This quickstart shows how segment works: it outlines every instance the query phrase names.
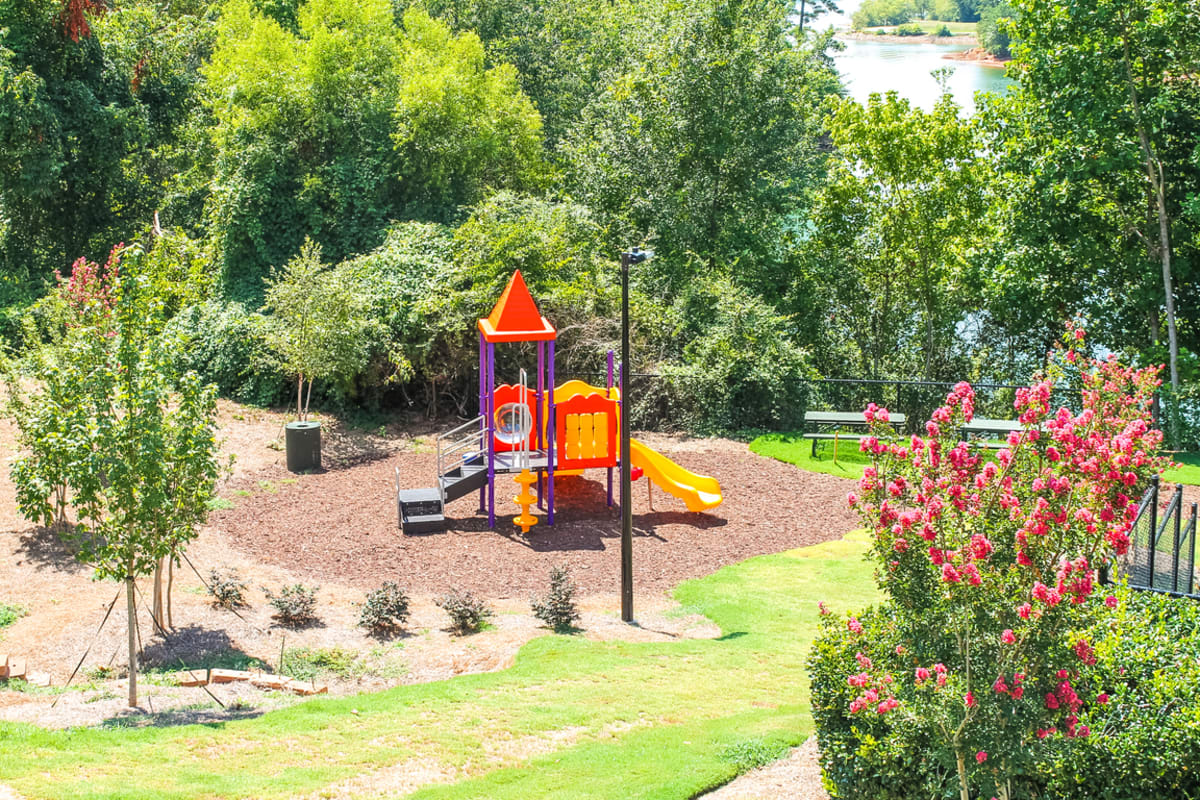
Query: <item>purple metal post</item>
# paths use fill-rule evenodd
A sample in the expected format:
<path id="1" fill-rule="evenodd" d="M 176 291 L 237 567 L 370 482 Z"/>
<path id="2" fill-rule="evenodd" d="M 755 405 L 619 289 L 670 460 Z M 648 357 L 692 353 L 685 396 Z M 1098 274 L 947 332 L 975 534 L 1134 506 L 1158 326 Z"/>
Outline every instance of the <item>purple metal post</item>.
<path id="1" fill-rule="evenodd" d="M 486 427 L 488 462 L 488 518 L 489 528 L 495 528 L 495 434 L 494 430 L 495 410 L 495 347 L 494 343 L 487 342 L 486 353 L 488 380 L 486 401 L 487 409 Z"/>
<path id="2" fill-rule="evenodd" d="M 486 345 L 482 330 L 479 334 L 479 414 L 484 415 L 486 411 L 486 366 L 485 349 Z M 487 486 L 481 486 L 479 497 L 479 513 L 483 513 L 486 509 Z M 486 432 L 486 417 L 481 423 L 481 433 Z M 482 457 L 482 452 L 477 454 Z"/>
<path id="3" fill-rule="evenodd" d="M 539 341 L 537 345 L 537 390 L 535 404 L 534 422 L 536 429 L 536 447 L 539 451 L 544 448 L 544 422 L 546 409 L 543 404 L 545 391 L 545 342 Z M 544 473 L 540 469 L 537 474 L 537 504 L 539 509 L 544 509 L 543 490 L 543 483 Z"/>
<path id="4" fill-rule="evenodd" d="M 548 346 L 549 409 L 547 431 L 547 456 L 548 460 L 547 479 L 547 525 L 554 525 L 554 483 L 556 418 L 554 398 L 555 376 L 554 370 L 555 362 L 555 341 L 551 339 Z"/>
<path id="5" fill-rule="evenodd" d="M 610 349 L 607 354 L 606 397 L 611 398 L 614 381 L 614 352 Z M 612 507 L 614 502 L 613 493 L 613 467 L 607 468 L 607 506 Z"/>

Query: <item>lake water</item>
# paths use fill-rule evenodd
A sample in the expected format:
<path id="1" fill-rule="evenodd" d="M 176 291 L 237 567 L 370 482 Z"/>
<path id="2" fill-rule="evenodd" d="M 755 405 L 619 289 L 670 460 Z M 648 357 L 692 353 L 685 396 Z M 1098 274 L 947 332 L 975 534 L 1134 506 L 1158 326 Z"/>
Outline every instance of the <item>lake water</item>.
<path id="1" fill-rule="evenodd" d="M 835 62 L 851 97 L 865 104 L 870 94 L 894 90 L 914 104 L 927 110 L 931 109 L 940 95 L 939 85 L 931 74 L 936 69 L 948 67 L 953 70 L 947 85 L 953 97 L 967 115 L 973 114 L 975 109 L 974 96 L 977 91 L 1004 93 L 1013 82 L 1005 76 L 1004 69 L 971 62 L 948 60 L 943 55 L 969 48 L 953 45 L 858 41 L 844 41 L 845 49 L 835 55 Z"/>

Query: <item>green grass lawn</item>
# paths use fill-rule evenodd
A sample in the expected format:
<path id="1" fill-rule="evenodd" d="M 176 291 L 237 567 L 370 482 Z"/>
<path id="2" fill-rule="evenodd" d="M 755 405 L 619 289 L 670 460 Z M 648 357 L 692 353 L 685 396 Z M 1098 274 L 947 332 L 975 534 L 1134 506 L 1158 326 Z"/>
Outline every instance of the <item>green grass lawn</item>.
<path id="1" fill-rule="evenodd" d="M 865 467 L 871 463 L 869 457 L 858 450 L 858 442 L 852 439 L 838 442 L 836 462 L 834 459 L 834 441 L 821 439 L 817 443 L 817 457 L 812 457 L 812 440 L 802 438 L 800 433 L 771 433 L 760 436 L 752 441 L 749 447 L 754 453 L 789 463 L 808 471 L 856 479 L 860 478 Z"/>
<path id="2" fill-rule="evenodd" d="M 877 596 L 864 555 L 865 535 L 853 534 L 845 539 L 743 562 L 676 588 L 678 602 L 711 618 L 723 630 L 721 639 L 653 643 L 593 642 L 581 637 L 547 636 L 525 645 L 511 670 L 345 698 L 313 700 L 251 720 L 173 728 L 49 731 L 30 725 L 0 724 L 0 776 L 26 798 L 152 798 L 280 797 L 329 791 L 347 779 L 432 768 L 457 780 L 416 791 L 416 798 L 518 798 L 568 796 L 575 798 L 689 798 L 804 740 L 812 732 L 805 662 L 816 627 L 816 602 L 822 599 L 836 611 L 864 606 Z"/>
<path id="3" fill-rule="evenodd" d="M 1200 453 L 1177 453 L 1171 456 L 1172 460 L 1181 466 L 1165 470 L 1162 476 L 1163 481 L 1173 483 L 1181 483 L 1191 485 L 1200 485 Z"/>

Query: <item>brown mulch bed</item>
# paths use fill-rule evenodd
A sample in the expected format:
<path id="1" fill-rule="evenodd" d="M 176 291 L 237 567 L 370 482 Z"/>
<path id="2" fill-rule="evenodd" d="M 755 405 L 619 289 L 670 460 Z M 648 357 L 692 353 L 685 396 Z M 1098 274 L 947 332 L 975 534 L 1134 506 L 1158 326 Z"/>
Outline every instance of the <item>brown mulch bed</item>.
<path id="1" fill-rule="evenodd" d="M 434 484 L 435 456 L 419 447 L 408 447 L 286 482 L 291 477 L 278 464 L 239 479 L 229 489 L 237 507 L 212 514 L 209 522 L 246 556 L 312 577 L 370 589 L 384 580 L 398 580 L 413 591 L 437 593 L 453 587 L 501 598 L 543 589 L 551 566 L 566 563 L 584 593 L 619 593 L 620 514 L 605 505 L 605 472 L 593 469 L 584 477 L 557 480 L 555 526 L 540 522 L 524 537 L 512 524 L 516 486 L 504 475 L 498 480 L 496 529 L 488 530 L 485 516 L 477 513 L 477 494 L 449 504 L 450 530 L 437 534 L 404 537 L 397 527 L 393 472 L 398 465 L 402 488 L 420 488 Z M 692 440 L 650 435 L 641 438 L 694 472 L 715 476 L 722 484 L 725 502 L 707 514 L 688 513 L 682 502 L 655 487 L 651 509 L 645 479 L 634 484 L 634 573 L 637 592 L 657 592 L 751 556 L 777 552 L 839 537 L 857 523 L 844 502 L 850 481 L 811 473 L 751 453 L 744 444 L 723 440 Z M 270 491 L 254 490 L 269 481 Z M 240 487 L 250 496 L 235 495 Z"/>

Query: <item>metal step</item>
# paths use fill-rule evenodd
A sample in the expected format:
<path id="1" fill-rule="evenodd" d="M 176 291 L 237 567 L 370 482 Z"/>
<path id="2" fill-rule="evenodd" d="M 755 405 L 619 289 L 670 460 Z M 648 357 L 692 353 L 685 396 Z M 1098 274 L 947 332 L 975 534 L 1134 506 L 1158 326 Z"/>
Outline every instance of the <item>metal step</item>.
<path id="1" fill-rule="evenodd" d="M 404 518 L 401 528 L 404 535 L 413 535 L 442 532 L 446 529 L 445 518 L 441 513 L 432 515 L 421 515 Z"/>
<path id="2" fill-rule="evenodd" d="M 444 494 L 445 501 L 450 502 L 466 495 L 485 486 L 487 482 L 487 469 L 480 465 L 465 464 L 451 471 L 439 479 L 439 484 Z"/>
<path id="3" fill-rule="evenodd" d="M 398 515 L 402 532 L 406 534 L 425 533 L 445 530 L 445 519 L 442 513 L 442 500 L 440 490 L 435 488 L 400 490 L 397 495 L 398 507 Z"/>

